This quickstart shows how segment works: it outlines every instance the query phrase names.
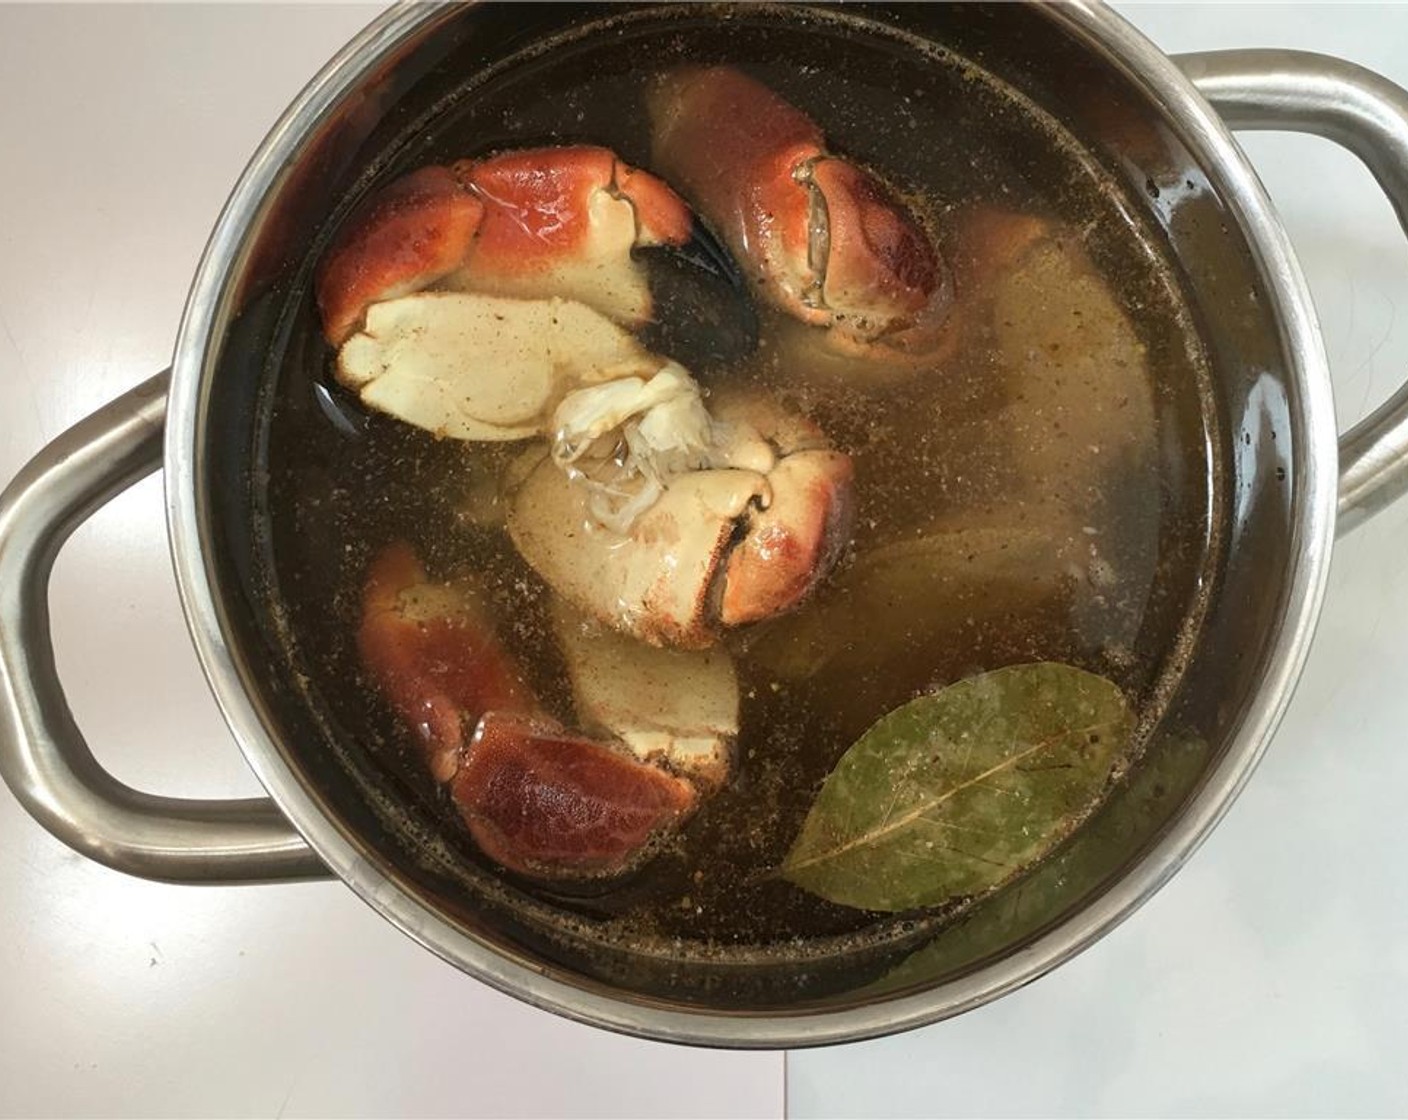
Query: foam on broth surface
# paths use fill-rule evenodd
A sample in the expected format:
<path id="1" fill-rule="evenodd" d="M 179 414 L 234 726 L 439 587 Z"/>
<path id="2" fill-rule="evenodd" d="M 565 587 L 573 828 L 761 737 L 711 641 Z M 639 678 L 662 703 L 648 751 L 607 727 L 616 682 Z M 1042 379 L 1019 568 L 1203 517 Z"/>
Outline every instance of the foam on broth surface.
<path id="1" fill-rule="evenodd" d="M 811 416 L 856 463 L 857 521 L 845 561 L 798 613 L 729 635 L 744 695 L 737 775 L 641 873 L 621 883 L 556 893 L 522 883 L 536 899 L 631 940 L 767 946 L 870 930 L 876 916 L 824 903 L 773 876 L 824 778 L 847 747 L 879 716 L 914 695 L 974 672 L 1023 661 L 1059 660 L 1118 682 L 1151 726 L 1197 623 L 1211 544 L 1212 417 L 1204 411 L 1206 369 L 1172 272 L 1107 177 L 1057 127 L 991 77 L 963 63 L 855 41 L 773 18 L 636 24 L 626 33 L 586 38 L 478 83 L 400 153 L 396 169 L 544 143 L 603 143 L 637 166 L 650 167 L 644 84 L 674 59 L 737 64 L 811 114 L 837 151 L 872 167 L 909 198 L 947 254 L 976 206 L 992 206 L 1049 220 L 1053 232 L 985 292 L 962 351 L 940 370 L 878 390 L 807 376 L 763 318 L 763 346 L 743 360 L 727 361 L 702 332 L 673 353 L 705 384 L 747 384 L 776 393 Z M 357 435 L 332 419 L 315 386 L 332 384 L 328 350 L 310 342 L 283 368 L 268 443 L 275 583 L 285 603 L 300 680 L 350 751 L 368 752 L 396 795 L 433 816 L 464 861 L 482 863 L 411 741 L 360 674 L 354 644 L 361 581 L 370 555 L 391 538 L 411 539 L 439 575 L 473 568 L 492 587 L 505 635 L 549 707 L 570 725 L 571 699 L 547 614 L 544 588 L 494 521 L 494 483 L 513 449 L 442 441 L 381 416 L 356 417 Z M 666 295 L 665 315 L 691 297 Z"/>

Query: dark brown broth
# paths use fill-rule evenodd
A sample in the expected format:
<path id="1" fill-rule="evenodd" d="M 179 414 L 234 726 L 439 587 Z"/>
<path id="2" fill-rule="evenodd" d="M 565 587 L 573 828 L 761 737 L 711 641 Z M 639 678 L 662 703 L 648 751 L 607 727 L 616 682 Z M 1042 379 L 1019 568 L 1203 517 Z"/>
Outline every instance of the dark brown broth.
<path id="1" fill-rule="evenodd" d="M 882 392 L 814 382 L 766 336 L 759 354 L 729 366 L 705 343 L 674 354 L 709 384 L 747 382 L 784 395 L 814 417 L 857 462 L 858 519 L 850 553 L 815 601 L 792 617 L 730 636 L 744 696 L 737 777 L 644 872 L 623 883 L 554 895 L 526 883 L 524 888 L 583 916 L 615 919 L 625 934 L 753 944 L 864 930 L 873 916 L 821 902 L 772 876 L 827 772 L 864 727 L 907 697 L 979 670 L 1043 658 L 1077 664 L 1115 679 L 1139 705 L 1148 726 L 1194 625 L 1209 535 L 1207 429 L 1200 390 L 1206 374 L 1174 282 L 1104 176 L 1047 122 L 972 69 L 778 26 L 731 21 L 647 30 L 585 42 L 501 74 L 467 96 L 401 153 L 399 168 L 538 143 L 592 141 L 649 167 L 641 59 L 725 60 L 740 65 L 815 116 L 835 149 L 873 167 L 917 205 L 944 247 L 971 204 L 986 203 L 1050 219 L 1060 232 L 1044 259 L 974 317 L 982 323 L 953 365 Z M 331 384 L 327 349 L 314 341 L 283 372 L 269 450 L 276 573 L 306 686 L 349 739 L 376 757 L 399 796 L 432 808 L 467 860 L 483 862 L 421 766 L 418 750 L 359 673 L 353 646 L 360 580 L 372 551 L 398 536 L 413 540 L 439 575 L 472 567 L 494 588 L 506 634 L 551 710 L 570 723 L 571 699 L 545 616 L 545 589 L 500 531 L 460 515 L 468 492 L 492 483 L 508 454 L 503 448 L 449 443 L 380 416 L 355 417 L 364 434 L 350 439 L 315 401 L 314 383 Z M 916 541 L 938 542 L 931 555 L 906 564 L 892 601 L 863 587 L 866 567 L 884 549 L 900 555 Z"/>

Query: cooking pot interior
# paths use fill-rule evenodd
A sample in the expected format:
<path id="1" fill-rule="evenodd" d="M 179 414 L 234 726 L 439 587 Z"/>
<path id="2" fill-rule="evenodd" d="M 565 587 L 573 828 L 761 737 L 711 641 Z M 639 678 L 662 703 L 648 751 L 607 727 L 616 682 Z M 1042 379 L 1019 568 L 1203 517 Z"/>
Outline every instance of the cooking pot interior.
<path id="1" fill-rule="evenodd" d="M 208 346 L 197 456 L 206 561 L 237 670 L 286 761 L 331 820 L 390 881 L 500 951 L 568 982 L 649 1003 L 748 1012 L 841 1008 L 858 1001 L 931 987 L 1013 952 L 1081 911 L 1154 847 L 1222 756 L 1257 690 L 1284 608 L 1305 433 L 1273 307 L 1238 223 L 1176 128 L 1131 75 L 1094 48 L 1057 9 L 1011 5 L 848 5 L 842 10 L 493 4 L 432 11 L 413 35 L 393 48 L 306 141 L 248 233 L 238 265 L 227 278 L 224 325 Z M 1187 329 L 1207 359 L 1199 422 L 1214 453 L 1211 478 L 1183 480 L 1205 488 L 1212 530 L 1176 609 L 1188 613 L 1186 639 L 1165 669 L 1161 719 L 1146 731 L 1142 756 L 1095 817 L 1047 862 L 995 895 L 943 913 L 878 920 L 860 933 L 776 944 L 695 943 L 633 932 L 593 915 L 590 899 L 533 894 L 495 872 L 455 833 L 410 772 L 367 748 L 369 732 L 319 689 L 320 673 L 308 663 L 296 592 L 277 556 L 281 539 L 320 539 L 317 515 L 279 506 L 287 444 L 308 414 L 333 415 L 353 431 L 366 420 L 328 385 L 329 352 L 320 337 L 311 292 L 311 270 L 332 229 L 371 185 L 412 166 L 456 156 L 466 108 L 514 83 L 555 80 L 575 51 L 583 66 L 628 69 L 632 52 L 654 59 L 663 45 L 694 61 L 716 56 L 746 62 L 804 50 L 818 77 L 843 64 L 909 80 L 925 68 L 954 67 L 1046 118 L 1054 136 L 1080 148 L 1088 176 L 1100 181 L 1132 230 L 1162 249 L 1190 310 Z M 476 151 L 553 140 L 505 111 L 494 136 L 477 117 Z M 648 163 L 648 150 L 623 117 L 615 134 L 574 137 L 613 144 L 632 162 Z M 321 464 L 328 493 L 348 482 L 345 456 Z"/>

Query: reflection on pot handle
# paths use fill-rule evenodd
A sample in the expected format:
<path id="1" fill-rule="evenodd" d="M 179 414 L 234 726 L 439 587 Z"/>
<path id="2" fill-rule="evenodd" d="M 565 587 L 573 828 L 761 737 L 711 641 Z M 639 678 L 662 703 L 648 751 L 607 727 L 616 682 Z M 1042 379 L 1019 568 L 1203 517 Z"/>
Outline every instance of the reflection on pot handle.
<path id="1" fill-rule="evenodd" d="M 168 374 L 164 373 L 136 387 L 68 430 L 39 452 L 0 495 L 0 774 L 27 810 L 57 838 L 99 863 L 142 877 L 175 882 L 245 882 L 326 877 L 325 867 L 269 799 L 193 800 L 157 796 L 133 790 L 102 770 L 75 724 L 56 672 L 50 629 L 47 586 L 55 558 L 72 531 L 103 504 L 160 466 Z"/>
<path id="2" fill-rule="evenodd" d="M 1273 130 L 1309 133 L 1331 139 L 1361 158 L 1388 197 L 1401 223 L 1408 232 L 1408 91 L 1367 69 L 1330 56 L 1290 50 L 1261 49 L 1182 54 L 1175 61 L 1233 130 Z M 1377 409 L 1346 432 L 1339 441 L 1338 531 L 1343 536 L 1408 491 L 1408 387 L 1407 383 Z"/>

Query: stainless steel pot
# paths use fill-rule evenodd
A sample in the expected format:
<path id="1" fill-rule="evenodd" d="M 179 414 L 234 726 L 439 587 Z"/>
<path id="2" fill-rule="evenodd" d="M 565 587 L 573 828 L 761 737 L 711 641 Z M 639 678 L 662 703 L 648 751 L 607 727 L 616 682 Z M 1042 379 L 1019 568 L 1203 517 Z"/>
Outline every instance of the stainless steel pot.
<path id="1" fill-rule="evenodd" d="M 269 337 L 259 300 L 307 249 L 335 200 L 348 194 L 382 143 L 469 71 L 570 30 L 559 11 L 400 7 L 379 18 L 324 69 L 272 130 L 233 192 L 202 259 L 183 318 L 172 369 L 121 397 L 44 448 L 0 497 L 0 772 L 22 803 L 50 832 L 78 851 L 120 871 L 168 881 L 245 882 L 338 876 L 380 912 L 440 956 L 506 992 L 573 1018 L 648 1037 L 746 1048 L 819 1044 L 891 1033 L 959 1013 L 1026 983 L 1093 943 L 1158 889 L 1208 834 L 1248 779 L 1290 697 L 1319 612 L 1334 532 L 1351 529 L 1408 489 L 1408 388 L 1337 441 L 1326 362 L 1309 294 L 1269 200 L 1227 128 L 1293 129 L 1327 136 L 1358 154 L 1408 221 L 1408 94 L 1373 74 L 1331 58 L 1276 50 L 1167 57 L 1106 8 L 1079 5 L 976 8 L 858 5 L 843 18 L 872 21 L 886 34 L 942 37 L 1000 70 L 1071 129 L 1112 172 L 1149 190 L 1150 215 L 1178 260 L 1213 365 L 1229 467 L 1225 490 L 1230 526 L 1213 605 L 1173 706 L 1206 746 L 1191 756 L 1172 743 L 1148 762 L 1159 789 L 1177 788 L 1130 826 L 1129 794 L 1088 829 L 1104 843 L 1084 874 L 1064 879 L 1035 921 L 990 906 L 878 976 L 859 968 L 849 982 L 811 991 L 794 983 L 732 987 L 736 973 L 759 974 L 774 964 L 731 965 L 681 980 L 692 965 L 657 960 L 611 969 L 568 959 L 492 910 L 459 908 L 372 814 L 307 764 L 245 618 L 252 589 L 241 573 L 241 539 L 232 527 L 247 445 L 222 434 L 248 425 L 257 383 L 241 379 Z M 72 719 L 55 671 L 46 602 L 51 563 L 72 529 L 113 496 L 164 463 L 173 556 L 193 642 L 230 727 L 271 798 L 236 802 L 186 801 L 136 792 L 101 770 Z M 1167 178 L 1198 185 L 1178 206 L 1158 197 Z"/>

